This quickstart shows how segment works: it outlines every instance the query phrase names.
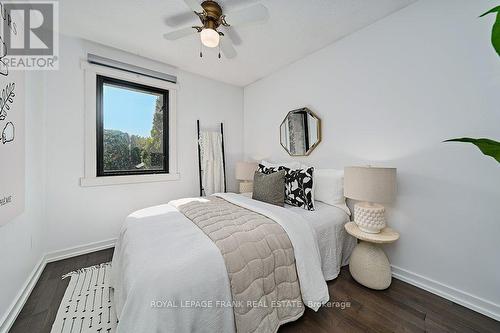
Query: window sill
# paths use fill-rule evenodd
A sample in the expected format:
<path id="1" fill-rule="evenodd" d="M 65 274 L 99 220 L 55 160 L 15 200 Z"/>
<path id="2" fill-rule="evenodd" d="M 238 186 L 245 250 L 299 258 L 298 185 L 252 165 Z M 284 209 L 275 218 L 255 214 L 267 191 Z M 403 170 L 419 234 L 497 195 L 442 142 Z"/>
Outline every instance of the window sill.
<path id="1" fill-rule="evenodd" d="M 140 175 L 115 176 L 99 177 L 84 177 L 80 178 L 80 186 L 83 187 L 106 186 L 113 185 L 119 185 L 141 183 L 161 182 L 172 181 L 180 180 L 180 173 L 172 173 L 170 174 L 162 174 Z"/>

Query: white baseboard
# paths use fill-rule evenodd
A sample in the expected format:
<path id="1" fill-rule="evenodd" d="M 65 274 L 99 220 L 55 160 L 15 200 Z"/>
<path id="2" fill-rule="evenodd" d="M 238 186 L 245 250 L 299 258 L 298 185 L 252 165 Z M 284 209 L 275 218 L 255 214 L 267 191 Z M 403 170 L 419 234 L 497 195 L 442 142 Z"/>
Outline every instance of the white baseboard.
<path id="1" fill-rule="evenodd" d="M 32 291 L 45 267 L 48 263 L 76 256 L 113 247 L 116 243 L 116 239 L 110 239 L 102 241 L 87 244 L 48 253 L 44 254 L 28 277 L 22 288 L 17 295 L 16 298 L 5 314 L 0 320 L 0 333 L 6 333 L 9 331 L 23 307 Z"/>
<path id="2" fill-rule="evenodd" d="M 36 265 L 21 289 L 16 296 L 14 301 L 8 309 L 4 316 L 0 320 L 0 333 L 7 333 L 13 324 L 18 315 L 21 311 L 30 294 L 37 282 L 45 266 L 45 262 L 43 256 Z"/>
<path id="3" fill-rule="evenodd" d="M 500 321 L 500 305 L 491 302 L 479 297 L 457 289 L 434 280 L 393 265 L 392 266 L 392 275 L 396 278 L 437 295 L 449 300 L 499 321 Z"/>
<path id="4" fill-rule="evenodd" d="M 116 242 L 116 238 L 110 239 L 102 241 L 91 243 L 69 248 L 62 250 L 55 251 L 47 253 L 44 257 L 47 263 L 61 260 L 76 256 L 110 248 L 114 247 Z"/>

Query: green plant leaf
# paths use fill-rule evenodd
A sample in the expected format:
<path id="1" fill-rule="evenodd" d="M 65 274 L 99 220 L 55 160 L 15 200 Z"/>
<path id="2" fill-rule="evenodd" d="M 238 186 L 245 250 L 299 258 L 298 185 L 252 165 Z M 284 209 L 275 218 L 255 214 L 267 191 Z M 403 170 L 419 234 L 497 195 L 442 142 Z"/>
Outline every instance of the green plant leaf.
<path id="1" fill-rule="evenodd" d="M 496 6 L 498 7 L 493 8 L 481 15 L 478 17 L 482 17 L 488 14 L 496 12 L 500 12 L 500 6 Z"/>
<path id="2" fill-rule="evenodd" d="M 443 142 L 460 142 L 471 143 L 478 147 L 483 154 L 489 156 L 493 157 L 496 161 L 500 163 L 500 142 L 495 141 L 490 139 L 482 138 L 476 139 L 472 138 L 463 138 L 459 138 L 447 140 Z"/>
<path id="3" fill-rule="evenodd" d="M 494 8 L 479 16 L 482 17 L 491 13 L 497 13 L 496 20 L 493 26 L 492 31 L 491 42 L 497 53 L 500 57 L 500 6 L 498 6 Z"/>

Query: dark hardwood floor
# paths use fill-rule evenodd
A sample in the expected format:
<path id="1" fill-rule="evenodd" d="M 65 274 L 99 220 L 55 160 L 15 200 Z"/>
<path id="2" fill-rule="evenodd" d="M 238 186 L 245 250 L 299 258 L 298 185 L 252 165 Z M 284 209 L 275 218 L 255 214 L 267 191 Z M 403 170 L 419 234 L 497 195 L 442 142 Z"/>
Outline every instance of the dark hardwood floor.
<path id="1" fill-rule="evenodd" d="M 344 267 L 337 279 L 328 283 L 331 298 L 333 302 L 330 307 L 323 307 L 316 313 L 308 309 L 299 320 L 282 326 L 279 332 L 500 332 L 500 322 L 494 320 L 440 297 L 395 279 L 389 289 L 382 291 L 374 291 L 357 284 L 350 275 L 347 267 Z M 10 331 L 12 333 L 49 333 L 60 303 L 70 279 L 61 280 L 61 276 L 73 270 L 109 261 L 112 259 L 113 248 L 51 263 L 47 265 L 28 300 Z"/>
<path id="2" fill-rule="evenodd" d="M 11 329 L 9 333 L 40 333 L 44 332 L 49 333 L 56 316 L 59 306 L 69 282 L 69 278 L 62 280 L 61 277 L 67 273 L 82 268 L 110 261 L 113 254 L 113 249 L 108 249 L 47 264 L 31 294 Z"/>

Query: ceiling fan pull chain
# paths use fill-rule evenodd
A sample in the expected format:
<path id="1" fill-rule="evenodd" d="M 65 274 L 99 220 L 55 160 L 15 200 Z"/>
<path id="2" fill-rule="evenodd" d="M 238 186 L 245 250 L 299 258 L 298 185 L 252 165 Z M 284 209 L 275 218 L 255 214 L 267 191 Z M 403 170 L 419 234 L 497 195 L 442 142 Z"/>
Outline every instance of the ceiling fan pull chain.
<path id="1" fill-rule="evenodd" d="M 203 45 L 202 44 L 200 39 L 200 51 L 199 55 L 200 53 L 200 58 L 202 58 L 203 57 L 202 50 Z"/>
<path id="2" fill-rule="evenodd" d="M 218 54 L 218 58 L 221 59 L 221 47 L 219 42 L 218 46 L 219 50 Z"/>

